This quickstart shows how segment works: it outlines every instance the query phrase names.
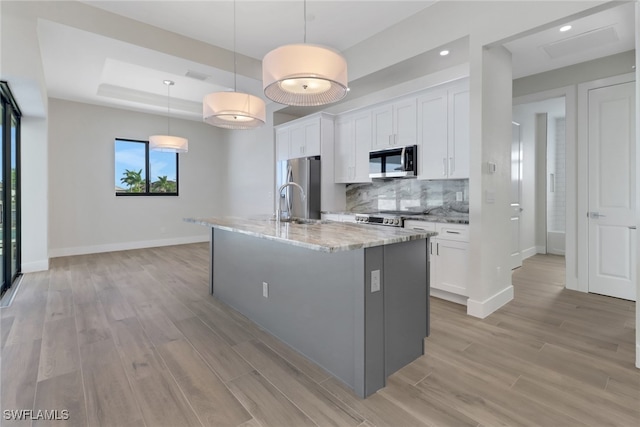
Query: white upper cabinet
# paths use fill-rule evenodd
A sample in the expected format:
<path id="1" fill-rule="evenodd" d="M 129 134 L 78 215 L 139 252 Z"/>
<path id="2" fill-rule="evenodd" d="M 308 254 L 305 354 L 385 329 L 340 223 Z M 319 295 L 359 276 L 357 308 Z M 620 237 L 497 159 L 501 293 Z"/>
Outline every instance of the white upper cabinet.
<path id="1" fill-rule="evenodd" d="M 418 150 L 418 155 L 422 160 L 418 168 L 419 178 L 426 179 L 442 179 L 447 178 L 448 134 L 448 125 L 447 121 L 448 113 L 448 97 L 447 90 L 435 90 L 418 98 L 418 139 L 420 146 Z"/>
<path id="2" fill-rule="evenodd" d="M 320 129 L 320 117 L 316 116 L 308 119 L 297 120 L 293 123 L 289 125 L 284 125 L 276 129 L 277 160 L 282 160 L 303 157 L 317 156 L 321 154 L 320 143 L 321 134 Z"/>
<path id="3" fill-rule="evenodd" d="M 289 137 L 290 133 L 288 128 L 282 129 L 276 129 L 276 157 L 278 161 L 285 160 L 289 159 L 289 143 L 290 139 Z"/>
<path id="4" fill-rule="evenodd" d="M 372 115 L 370 111 L 364 111 L 359 113 L 342 116 L 335 121 L 335 149 L 334 153 L 335 163 L 335 183 L 349 183 L 370 182 L 368 160 L 368 155 L 371 142 L 372 130 Z"/>
<path id="5" fill-rule="evenodd" d="M 448 94 L 449 120 L 448 119 L 449 131 L 448 154 L 448 178 L 469 178 L 470 157 L 469 154 L 470 135 L 469 131 L 470 123 L 470 104 L 468 84 L 451 89 Z"/>
<path id="6" fill-rule="evenodd" d="M 418 139 L 420 162 L 418 179 L 444 179 L 451 178 L 460 179 L 469 177 L 469 97 L 468 82 L 444 89 L 436 89 L 429 91 L 418 98 Z"/>
<path id="7" fill-rule="evenodd" d="M 412 97 L 401 100 L 372 109 L 373 136 L 372 139 L 371 149 L 374 150 L 397 146 L 414 145 L 416 142 L 416 134 L 417 130 L 416 125 L 417 116 L 416 111 L 416 97 Z"/>

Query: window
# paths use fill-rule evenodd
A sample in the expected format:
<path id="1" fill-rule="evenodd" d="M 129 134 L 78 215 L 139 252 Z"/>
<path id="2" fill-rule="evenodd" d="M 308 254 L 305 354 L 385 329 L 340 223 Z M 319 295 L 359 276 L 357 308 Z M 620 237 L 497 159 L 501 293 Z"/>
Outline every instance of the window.
<path id="1" fill-rule="evenodd" d="M 21 113 L 6 81 L 0 81 L 0 295 L 7 290 L 21 273 L 21 243 L 20 202 L 21 198 L 20 177 L 20 135 Z"/>
<path id="2" fill-rule="evenodd" d="M 166 196 L 178 196 L 178 154 L 174 153 L 150 151 L 148 141 L 143 141 L 120 139 L 115 139 L 115 196 L 139 196 L 143 195 Z"/>

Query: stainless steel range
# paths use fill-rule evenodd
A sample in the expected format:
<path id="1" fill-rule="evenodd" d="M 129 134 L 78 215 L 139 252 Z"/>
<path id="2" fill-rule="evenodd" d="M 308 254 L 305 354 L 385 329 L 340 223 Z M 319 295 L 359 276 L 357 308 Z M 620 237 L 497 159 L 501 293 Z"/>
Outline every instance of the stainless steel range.
<path id="1" fill-rule="evenodd" d="M 404 216 L 406 216 L 406 213 L 394 212 L 379 212 L 367 214 L 366 213 L 360 214 L 356 214 L 356 222 L 363 224 L 380 225 L 398 227 L 403 227 L 404 223 Z"/>

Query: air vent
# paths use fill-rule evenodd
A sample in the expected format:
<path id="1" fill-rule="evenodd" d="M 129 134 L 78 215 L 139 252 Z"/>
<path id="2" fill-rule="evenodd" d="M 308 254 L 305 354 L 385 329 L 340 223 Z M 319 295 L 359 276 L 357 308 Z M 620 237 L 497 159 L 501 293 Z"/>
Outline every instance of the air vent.
<path id="1" fill-rule="evenodd" d="M 207 80 L 210 76 L 205 74 L 190 70 L 188 70 L 185 75 L 185 76 L 198 80 L 203 81 Z"/>
<path id="2" fill-rule="evenodd" d="M 584 33 L 559 41 L 548 44 L 541 47 L 549 56 L 550 58 L 555 59 L 566 56 L 581 53 L 588 50 L 601 47 L 608 44 L 613 43 L 619 40 L 617 33 L 614 28 L 610 26 L 594 30 Z"/>

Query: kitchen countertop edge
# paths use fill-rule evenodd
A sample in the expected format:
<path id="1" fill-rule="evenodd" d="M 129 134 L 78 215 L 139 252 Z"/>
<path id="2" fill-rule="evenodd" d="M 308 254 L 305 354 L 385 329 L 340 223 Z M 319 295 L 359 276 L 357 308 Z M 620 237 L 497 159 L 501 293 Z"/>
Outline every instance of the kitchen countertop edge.
<path id="1" fill-rule="evenodd" d="M 284 243 L 303 248 L 324 252 L 332 253 L 386 245 L 428 238 L 438 234 L 434 232 L 400 229 L 378 228 L 378 234 L 385 233 L 387 235 L 364 238 L 360 241 L 353 241 L 346 243 L 305 241 L 302 237 L 294 235 L 285 237 L 278 236 L 276 232 L 284 227 L 288 230 L 292 228 L 293 230 L 319 232 L 321 227 L 330 227 L 336 230 L 336 236 L 343 235 L 348 235 L 349 229 L 353 227 L 358 227 L 360 236 L 363 230 L 370 230 L 374 235 L 377 231 L 369 226 L 329 221 L 325 223 L 307 224 L 282 223 L 278 225 L 272 220 L 261 218 L 224 217 L 209 217 L 207 218 L 183 218 L 185 222 L 196 224 L 227 231 L 235 232 L 246 235 Z M 263 230 L 251 229 L 251 226 L 255 227 L 262 225 Z"/>
<path id="2" fill-rule="evenodd" d="M 454 216 L 450 216 L 434 215 L 424 214 L 426 215 L 409 215 L 403 219 L 408 220 L 412 220 L 428 222 L 446 223 L 453 224 L 458 224 L 469 225 L 469 220 L 468 215 L 462 214 L 458 214 Z M 365 214 L 364 212 L 334 211 L 322 211 L 322 214 L 350 215 Z"/>

